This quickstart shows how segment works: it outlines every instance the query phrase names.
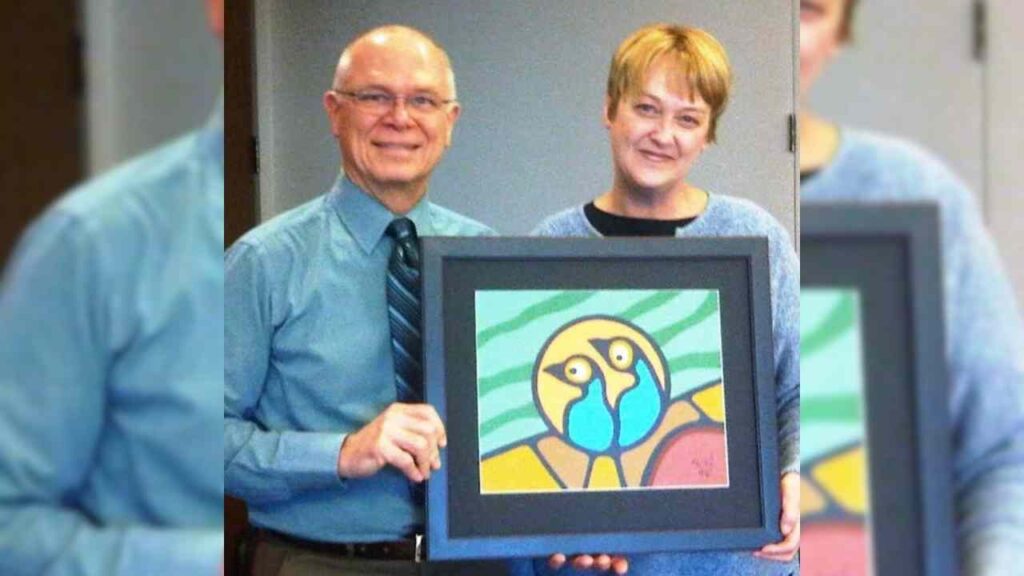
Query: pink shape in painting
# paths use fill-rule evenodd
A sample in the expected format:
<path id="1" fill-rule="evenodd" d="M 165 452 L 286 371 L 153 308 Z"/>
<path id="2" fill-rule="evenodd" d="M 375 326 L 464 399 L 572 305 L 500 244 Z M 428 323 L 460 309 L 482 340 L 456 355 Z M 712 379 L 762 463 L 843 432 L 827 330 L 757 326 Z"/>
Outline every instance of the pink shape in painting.
<path id="1" fill-rule="evenodd" d="M 654 463 L 649 485 L 656 486 L 705 485 L 726 485 L 726 467 L 724 430 L 720 427 L 702 426 L 688 429 L 669 439 Z"/>
<path id="2" fill-rule="evenodd" d="M 805 576 L 867 576 L 872 573 L 868 565 L 867 538 L 864 523 L 857 521 L 832 521 L 824 520 L 804 524 L 801 537 L 801 573 Z"/>

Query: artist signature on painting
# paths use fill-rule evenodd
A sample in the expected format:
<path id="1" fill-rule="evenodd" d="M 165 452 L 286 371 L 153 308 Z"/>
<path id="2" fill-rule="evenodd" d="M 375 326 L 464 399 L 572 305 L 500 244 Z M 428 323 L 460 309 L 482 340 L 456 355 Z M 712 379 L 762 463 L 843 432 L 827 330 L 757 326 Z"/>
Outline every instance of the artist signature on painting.
<path id="1" fill-rule="evenodd" d="M 703 479 L 707 479 L 711 477 L 715 468 L 715 464 L 716 458 L 712 455 L 694 457 L 691 461 L 691 463 L 696 470 L 699 477 Z"/>

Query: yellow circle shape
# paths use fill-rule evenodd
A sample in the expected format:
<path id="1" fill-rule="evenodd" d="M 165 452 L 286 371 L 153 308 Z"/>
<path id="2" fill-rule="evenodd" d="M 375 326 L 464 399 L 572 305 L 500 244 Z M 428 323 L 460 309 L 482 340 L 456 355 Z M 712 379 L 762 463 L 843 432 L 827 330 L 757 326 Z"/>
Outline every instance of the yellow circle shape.
<path id="1" fill-rule="evenodd" d="M 590 383 L 599 377 L 605 385 L 614 380 L 622 381 L 633 376 L 622 371 L 633 366 L 634 349 L 651 368 L 661 390 L 668 389 L 667 366 L 663 354 L 648 334 L 629 322 L 609 316 L 587 316 L 572 321 L 558 328 L 547 341 L 538 354 L 533 373 L 533 390 L 536 402 L 550 428 L 564 435 L 565 412 L 569 404 L 582 397 Z M 604 342 L 607 347 L 607 357 L 595 346 L 595 342 Z"/>

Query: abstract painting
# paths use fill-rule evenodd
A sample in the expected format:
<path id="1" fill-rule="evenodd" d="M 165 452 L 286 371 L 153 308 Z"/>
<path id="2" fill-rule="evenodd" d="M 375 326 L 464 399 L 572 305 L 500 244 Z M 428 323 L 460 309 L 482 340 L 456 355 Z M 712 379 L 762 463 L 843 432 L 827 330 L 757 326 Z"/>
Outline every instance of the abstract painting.
<path id="1" fill-rule="evenodd" d="M 602 490 L 728 487 L 725 399 L 722 364 L 722 340 L 718 290 L 701 289 L 667 290 L 479 290 L 475 291 L 477 393 L 479 420 L 481 494 Z"/>
<path id="2" fill-rule="evenodd" d="M 804 288 L 801 292 L 801 397 L 802 513 L 801 572 L 806 576 L 860 576 L 873 574 L 870 547 L 869 497 L 866 448 L 864 362 L 859 292 L 854 289 L 830 288 Z"/>

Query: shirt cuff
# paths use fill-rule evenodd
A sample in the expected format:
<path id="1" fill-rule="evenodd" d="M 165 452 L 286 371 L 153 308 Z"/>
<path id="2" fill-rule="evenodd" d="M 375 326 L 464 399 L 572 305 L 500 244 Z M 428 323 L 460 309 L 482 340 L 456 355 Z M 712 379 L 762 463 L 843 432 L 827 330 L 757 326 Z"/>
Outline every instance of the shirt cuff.
<path id="1" fill-rule="evenodd" d="M 339 476 L 337 466 L 341 446 L 347 434 L 316 432 L 292 432 L 285 435 L 296 435 L 294 442 L 287 442 L 286 456 L 288 469 L 292 472 L 289 476 L 289 483 L 292 489 L 298 492 L 309 490 L 327 489 L 344 490 L 348 485 L 347 481 Z"/>

